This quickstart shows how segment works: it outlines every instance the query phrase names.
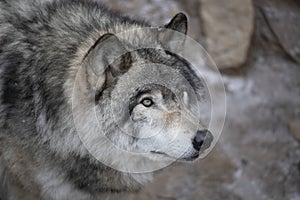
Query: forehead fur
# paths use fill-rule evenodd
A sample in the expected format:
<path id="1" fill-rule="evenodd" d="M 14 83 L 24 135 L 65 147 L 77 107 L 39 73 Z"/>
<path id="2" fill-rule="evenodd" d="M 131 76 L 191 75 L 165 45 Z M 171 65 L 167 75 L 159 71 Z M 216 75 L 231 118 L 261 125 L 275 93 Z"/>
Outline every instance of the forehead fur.
<path id="1" fill-rule="evenodd" d="M 199 76 L 196 74 L 191 65 L 188 61 L 176 54 L 159 48 L 146 48 L 144 49 L 140 49 L 136 50 L 138 57 L 137 59 L 142 60 L 146 63 L 150 63 L 149 68 L 153 63 L 153 66 L 157 64 L 168 67 L 172 70 L 178 71 L 179 75 L 183 76 L 187 84 L 184 84 L 184 82 L 176 76 L 170 78 L 165 81 L 170 81 L 173 85 L 174 88 L 181 89 L 181 91 L 189 91 L 189 86 L 193 89 L 201 100 L 203 98 L 204 88 L 204 84 Z M 164 77 L 164 74 L 168 74 L 168 71 L 164 70 L 159 71 L 161 72 L 157 72 L 157 75 L 162 77 L 168 79 L 167 75 Z M 152 69 L 155 70 L 157 69 Z"/>

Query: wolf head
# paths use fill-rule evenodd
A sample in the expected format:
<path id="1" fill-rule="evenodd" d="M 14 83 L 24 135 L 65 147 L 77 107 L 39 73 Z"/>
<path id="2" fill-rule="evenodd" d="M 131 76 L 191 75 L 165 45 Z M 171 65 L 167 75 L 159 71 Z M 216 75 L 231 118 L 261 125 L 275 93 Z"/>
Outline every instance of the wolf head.
<path id="1" fill-rule="evenodd" d="M 101 36 L 85 55 L 81 67 L 78 79 L 79 106 L 86 104 L 90 105 L 89 111 L 93 111 L 95 115 L 84 114 L 84 110 L 78 116 L 91 120 L 79 125 L 85 132 L 82 137 L 96 152 L 105 152 L 111 154 L 111 157 L 117 157 L 117 153 L 109 148 L 106 143 L 102 141 L 104 137 L 121 150 L 142 154 L 144 158 L 158 161 L 170 158 L 189 161 L 197 159 L 202 152 L 210 146 L 213 138 L 212 134 L 201 125 L 199 118 L 199 108 L 203 94 L 203 83 L 186 60 L 176 53 L 183 49 L 187 30 L 187 17 L 180 12 L 165 27 L 155 28 L 140 28 L 123 32 L 119 34 L 107 33 Z M 94 123 L 92 118 L 97 119 Z"/>

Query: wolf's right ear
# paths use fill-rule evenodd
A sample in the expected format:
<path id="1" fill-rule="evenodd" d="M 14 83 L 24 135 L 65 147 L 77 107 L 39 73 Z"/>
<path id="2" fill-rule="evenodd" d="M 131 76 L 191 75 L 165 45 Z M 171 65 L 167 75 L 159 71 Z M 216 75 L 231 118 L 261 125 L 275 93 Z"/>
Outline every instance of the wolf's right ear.
<path id="1" fill-rule="evenodd" d="M 187 16 L 183 13 L 178 13 L 173 17 L 169 23 L 165 25 L 163 30 L 159 33 L 159 39 L 161 43 L 162 43 L 164 47 L 168 48 L 168 50 L 172 50 L 179 51 L 183 48 L 185 41 L 188 28 L 188 21 Z"/>
<path id="2" fill-rule="evenodd" d="M 130 53 L 127 52 L 125 47 L 118 38 L 118 37 L 111 33 L 107 33 L 100 37 L 95 43 L 89 50 L 85 56 L 83 60 L 83 64 L 86 69 L 86 72 L 90 79 L 96 75 L 96 78 L 100 78 L 105 76 L 108 71 L 114 77 L 119 75 L 127 71 L 130 66 Z M 89 80 L 90 82 L 95 80 Z"/>
<path id="3" fill-rule="evenodd" d="M 188 25 L 188 21 L 187 16 L 183 13 L 179 12 L 181 13 L 176 14 L 171 20 L 168 24 L 165 25 L 165 28 L 175 30 L 173 31 L 177 31 L 185 35 L 187 34 Z"/>

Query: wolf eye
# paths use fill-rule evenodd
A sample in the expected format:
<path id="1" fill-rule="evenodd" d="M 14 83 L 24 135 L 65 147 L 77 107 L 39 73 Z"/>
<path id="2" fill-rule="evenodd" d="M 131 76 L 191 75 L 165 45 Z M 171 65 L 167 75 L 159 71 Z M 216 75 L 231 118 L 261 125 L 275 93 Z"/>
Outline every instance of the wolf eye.
<path id="1" fill-rule="evenodd" d="M 145 107 L 149 107 L 153 105 L 153 101 L 151 99 L 147 98 L 143 99 L 141 102 Z"/>

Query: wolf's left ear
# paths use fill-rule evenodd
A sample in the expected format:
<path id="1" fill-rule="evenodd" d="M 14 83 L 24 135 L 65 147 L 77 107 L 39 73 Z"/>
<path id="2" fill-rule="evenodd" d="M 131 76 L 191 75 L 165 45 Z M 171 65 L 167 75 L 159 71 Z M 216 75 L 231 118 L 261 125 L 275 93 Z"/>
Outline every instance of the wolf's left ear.
<path id="1" fill-rule="evenodd" d="M 163 30 L 159 33 L 159 39 L 162 44 L 167 48 L 171 50 L 179 50 L 183 48 L 188 28 L 188 21 L 187 16 L 183 13 L 178 13 L 173 17 L 169 23 L 165 25 Z"/>
<path id="2" fill-rule="evenodd" d="M 115 34 L 107 33 L 100 37 L 95 43 L 89 50 L 85 56 L 83 60 L 83 67 L 85 71 L 86 77 L 88 82 L 92 85 L 96 83 L 103 84 L 107 80 L 112 80 L 116 77 L 126 72 L 130 68 L 131 64 L 131 54 L 127 51 L 125 47 Z"/>
<path id="3" fill-rule="evenodd" d="M 84 63 L 88 65 L 88 69 L 89 67 L 97 76 L 102 75 L 109 67 L 109 70 L 114 74 L 112 75 L 117 75 L 127 70 L 129 66 L 125 65 L 128 63 L 123 60 L 130 56 L 125 47 L 115 34 L 107 33 L 100 37 L 96 42 L 90 49 L 86 55 L 84 59 Z"/>

